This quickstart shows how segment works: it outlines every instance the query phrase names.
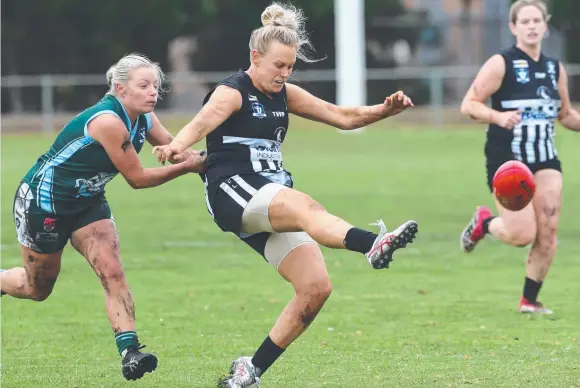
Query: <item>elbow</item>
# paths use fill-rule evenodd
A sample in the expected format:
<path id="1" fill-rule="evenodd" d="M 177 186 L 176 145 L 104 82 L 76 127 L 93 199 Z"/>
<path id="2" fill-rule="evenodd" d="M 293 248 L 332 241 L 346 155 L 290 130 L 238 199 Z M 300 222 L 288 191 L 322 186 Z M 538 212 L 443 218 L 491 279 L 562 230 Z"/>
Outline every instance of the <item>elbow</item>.
<path id="1" fill-rule="evenodd" d="M 131 188 L 136 190 L 145 188 L 146 186 L 141 182 L 139 180 L 127 179 L 127 181 Z"/>
<path id="2" fill-rule="evenodd" d="M 460 110 L 461 114 L 466 115 L 466 116 L 469 115 L 470 117 L 470 104 L 467 102 L 469 101 L 463 101 L 461 105 Z"/>
<path id="3" fill-rule="evenodd" d="M 126 180 L 132 189 L 143 189 L 148 187 L 146 180 L 144 179 L 144 175 L 140 175 L 142 176 L 133 176 L 129 177 L 129 176 L 125 177 Z"/>
<path id="4" fill-rule="evenodd" d="M 337 125 L 336 126 L 338 129 L 347 131 L 349 130 L 353 130 L 357 128 L 353 118 L 348 116 L 345 116 L 342 120 L 338 121 Z"/>

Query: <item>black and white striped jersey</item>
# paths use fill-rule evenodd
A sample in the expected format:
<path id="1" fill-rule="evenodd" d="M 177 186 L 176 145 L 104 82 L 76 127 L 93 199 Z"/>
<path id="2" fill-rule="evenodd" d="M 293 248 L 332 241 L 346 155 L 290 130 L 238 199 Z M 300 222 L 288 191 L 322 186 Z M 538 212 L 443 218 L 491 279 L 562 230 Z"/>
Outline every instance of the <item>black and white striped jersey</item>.
<path id="1" fill-rule="evenodd" d="M 537 62 L 517 47 L 513 46 L 501 53 L 505 61 L 506 72 L 501 85 L 498 91 L 491 96 L 492 108 L 498 111 L 521 110 L 522 121 L 510 131 L 493 124 L 488 127 L 485 151 L 487 158 L 493 162 L 514 159 L 530 164 L 540 163 L 557 158 L 557 152 L 554 143 L 555 130 L 554 123 L 560 111 L 561 103 L 558 87 L 559 71 L 559 62 L 542 54 Z"/>
<path id="2" fill-rule="evenodd" d="M 291 177 L 284 169 L 282 158 L 281 147 L 287 132 L 289 121 L 286 100 L 286 86 L 280 92 L 270 95 L 263 94 L 254 86 L 249 75 L 245 71 L 241 70 L 223 80 L 216 85 L 226 85 L 235 89 L 241 93 L 243 102 L 240 110 L 231 116 L 207 136 L 207 147 L 208 155 L 206 177 L 208 183 L 226 179 L 233 176 L 256 172 L 282 184 L 288 184 Z M 204 99 L 205 105 L 215 88 Z"/>

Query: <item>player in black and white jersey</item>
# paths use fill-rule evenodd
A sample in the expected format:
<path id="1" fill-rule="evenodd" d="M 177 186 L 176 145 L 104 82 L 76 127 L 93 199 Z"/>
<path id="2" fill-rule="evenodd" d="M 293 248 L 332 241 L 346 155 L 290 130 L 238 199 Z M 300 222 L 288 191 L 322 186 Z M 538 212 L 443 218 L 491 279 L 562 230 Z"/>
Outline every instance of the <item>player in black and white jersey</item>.
<path id="1" fill-rule="evenodd" d="M 525 284 L 518 311 L 525 313 L 552 313 L 538 302 L 537 297 L 555 255 L 557 242 L 556 235 L 561 205 L 562 181 L 561 165 L 554 142 L 554 123 L 557 118 L 563 126 L 572 130 L 580 130 L 580 115 L 571 106 L 568 91 L 567 75 L 564 68 L 560 62 L 543 54 L 541 48 L 549 17 L 546 5 L 540 0 L 518 0 L 510 8 L 510 28 L 516 39 L 516 44 L 499 54 L 494 55 L 484 64 L 465 97 L 461 108 L 462 112 L 481 122 L 489 123 L 485 148 L 488 186 L 492 192 L 492 179 L 499 166 L 505 162 L 514 159 L 524 163 L 533 171 L 537 190 L 533 200 L 525 209 L 515 212 L 505 209 L 495 200 L 498 216 L 494 216 L 486 206 L 478 207 L 473 217 L 461 235 L 461 247 L 466 252 L 471 252 L 479 241 L 489 234 L 509 245 L 522 247 L 532 244 L 526 264 Z M 483 104 L 491 95 L 492 109 Z"/>
<path id="2" fill-rule="evenodd" d="M 208 209 L 222 230 L 233 232 L 265 258 L 295 288 L 295 296 L 283 311 L 268 336 L 253 357 L 242 357 L 233 362 L 230 375 L 223 380 L 222 385 L 228 387 L 246 387 L 259 382 L 259 378 L 294 340 L 306 330 L 330 295 L 331 285 L 319 245 L 339 249 L 347 249 L 365 254 L 373 269 L 387 268 L 394 252 L 412 242 L 417 232 L 417 222 L 409 221 L 388 233 L 381 220 L 379 234 L 357 228 L 329 213 L 309 196 L 293 188 L 292 176 L 284 169 L 280 147 L 287 134 L 290 113 L 347 130 L 362 127 L 401 112 L 414 105 L 401 91 L 387 97 L 383 104 L 361 107 L 342 107 L 321 100 L 295 85 L 286 83 L 297 58 L 308 60 L 302 50 L 309 44 L 304 28 L 304 18 L 302 11 L 290 6 L 284 7 L 274 3 L 262 13 L 263 26 L 253 31 L 249 44 L 251 65 L 247 71 L 240 71 L 221 81 L 207 96 L 203 108 L 188 125 L 183 128 L 170 145 L 154 148 L 161 162 L 207 137 L 208 158 L 205 178 Z"/>

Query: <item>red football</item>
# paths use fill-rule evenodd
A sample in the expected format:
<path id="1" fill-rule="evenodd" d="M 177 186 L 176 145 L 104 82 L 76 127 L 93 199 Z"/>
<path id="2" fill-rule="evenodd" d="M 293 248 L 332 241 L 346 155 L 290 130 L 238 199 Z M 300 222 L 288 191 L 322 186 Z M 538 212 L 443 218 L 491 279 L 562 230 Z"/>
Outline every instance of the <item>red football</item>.
<path id="1" fill-rule="evenodd" d="M 493 186 L 496 198 L 507 210 L 517 211 L 521 210 L 529 204 L 533 197 L 536 188 L 533 175 L 529 168 L 523 163 L 515 160 L 511 160 L 501 165 L 495 173 L 493 180 Z"/>

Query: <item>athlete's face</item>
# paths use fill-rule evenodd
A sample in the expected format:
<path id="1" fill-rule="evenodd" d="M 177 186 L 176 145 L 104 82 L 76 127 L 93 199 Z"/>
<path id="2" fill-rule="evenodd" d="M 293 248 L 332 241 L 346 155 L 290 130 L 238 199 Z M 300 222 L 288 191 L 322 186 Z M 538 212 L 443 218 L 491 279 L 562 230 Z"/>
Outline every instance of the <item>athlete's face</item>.
<path id="1" fill-rule="evenodd" d="M 124 105 L 131 111 L 141 114 L 152 112 L 157 102 L 159 85 L 158 74 L 154 68 L 145 67 L 130 69 L 127 83 L 118 85 L 119 89 L 117 93 Z"/>
<path id="2" fill-rule="evenodd" d="M 256 53 L 255 57 L 253 56 L 261 86 L 266 92 L 273 93 L 280 92 L 285 83 L 292 73 L 294 65 L 296 61 L 296 48 L 292 46 L 286 45 L 277 41 L 272 41 L 268 46 L 266 53 L 262 54 Z"/>
<path id="3" fill-rule="evenodd" d="M 547 30 L 547 24 L 541 11 L 538 7 L 532 5 L 521 7 L 517 14 L 516 23 L 510 23 L 510 28 L 519 43 L 529 46 L 538 45 L 541 43 Z"/>

